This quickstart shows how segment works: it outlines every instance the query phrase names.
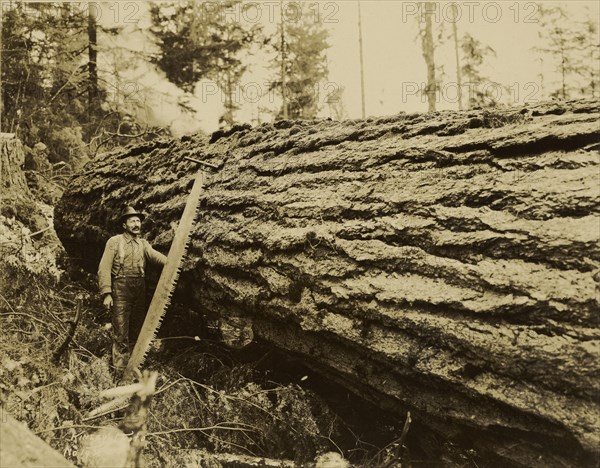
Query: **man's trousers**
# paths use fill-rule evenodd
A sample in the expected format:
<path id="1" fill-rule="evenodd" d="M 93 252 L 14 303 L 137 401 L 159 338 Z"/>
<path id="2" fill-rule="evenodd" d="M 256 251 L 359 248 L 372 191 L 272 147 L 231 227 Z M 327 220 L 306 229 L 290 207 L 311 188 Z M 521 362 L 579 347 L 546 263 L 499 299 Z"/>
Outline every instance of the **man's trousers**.
<path id="1" fill-rule="evenodd" d="M 145 281 L 144 277 L 118 277 L 113 279 L 112 288 L 113 305 L 112 310 L 113 339 L 112 348 L 112 354 L 113 366 L 120 371 L 124 370 L 128 362 L 131 348 L 137 339 L 145 318 L 146 312 L 146 306 Z"/>

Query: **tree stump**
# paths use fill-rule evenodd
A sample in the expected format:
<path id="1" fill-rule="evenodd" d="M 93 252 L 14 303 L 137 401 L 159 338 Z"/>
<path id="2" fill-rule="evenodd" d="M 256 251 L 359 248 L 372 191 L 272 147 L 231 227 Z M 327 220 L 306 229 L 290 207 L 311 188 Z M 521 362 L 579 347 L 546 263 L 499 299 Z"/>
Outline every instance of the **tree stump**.
<path id="1" fill-rule="evenodd" d="M 19 139 L 15 138 L 14 134 L 0 133 L 0 185 L 2 188 L 2 198 L 5 199 L 11 197 L 30 195 L 23 170 L 23 166 L 25 162 L 25 157 L 22 145 Z"/>
<path id="2" fill-rule="evenodd" d="M 0 214 L 9 218 L 14 217 L 34 231 L 38 231 L 47 227 L 48 224 L 39 209 L 35 204 L 33 195 L 28 187 L 24 171 L 25 156 L 22 144 L 19 139 L 15 138 L 14 134 L 0 133 Z"/>

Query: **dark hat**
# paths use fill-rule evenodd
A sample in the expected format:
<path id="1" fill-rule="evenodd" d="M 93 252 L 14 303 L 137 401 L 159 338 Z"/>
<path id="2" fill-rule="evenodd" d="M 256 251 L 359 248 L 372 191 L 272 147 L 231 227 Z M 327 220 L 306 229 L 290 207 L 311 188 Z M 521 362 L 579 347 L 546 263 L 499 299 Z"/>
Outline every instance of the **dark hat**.
<path id="1" fill-rule="evenodd" d="M 142 222 L 145 218 L 145 215 L 142 213 L 137 211 L 131 206 L 126 206 L 121 215 L 119 219 L 121 223 L 125 222 L 126 219 L 132 216 L 138 216 Z"/>

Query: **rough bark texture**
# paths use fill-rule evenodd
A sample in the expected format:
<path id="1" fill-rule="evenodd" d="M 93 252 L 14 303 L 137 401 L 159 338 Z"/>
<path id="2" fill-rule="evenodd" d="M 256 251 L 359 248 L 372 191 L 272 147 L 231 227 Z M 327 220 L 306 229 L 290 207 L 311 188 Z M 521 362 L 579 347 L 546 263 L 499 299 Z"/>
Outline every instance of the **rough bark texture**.
<path id="1" fill-rule="evenodd" d="M 16 218 L 33 231 L 37 231 L 48 227 L 48 222 L 33 201 L 34 197 L 29 188 L 23 168 L 25 161 L 25 154 L 20 140 L 16 138 L 14 134 L 0 133 L 0 215 L 10 218 Z"/>
<path id="2" fill-rule="evenodd" d="M 2 192 L 2 198 L 4 199 L 15 194 L 22 196 L 30 195 L 23 170 L 25 159 L 23 148 L 19 139 L 15 138 L 13 134 L 0 133 L 0 185 Z"/>
<path id="3" fill-rule="evenodd" d="M 599 283 L 598 102 L 554 103 L 518 110 L 445 112 L 343 122 L 281 122 L 252 129 L 240 128 L 226 134 L 151 143 L 95 160 L 71 184 L 56 211 L 56 228 L 68 251 L 89 261 L 92 271 L 107 237 L 118 230 L 115 217 L 125 202 L 145 208 L 147 238 L 166 253 L 191 184 L 196 166 L 182 159 L 185 154 L 223 166 L 210 181 L 181 281 L 196 309 L 212 316 L 228 317 L 248 335 L 252 334 L 303 356 L 311 366 L 382 407 L 402 415 L 410 409 L 414 420 L 506 463 L 533 466 L 585 465 L 594 463 L 599 443 Z"/>

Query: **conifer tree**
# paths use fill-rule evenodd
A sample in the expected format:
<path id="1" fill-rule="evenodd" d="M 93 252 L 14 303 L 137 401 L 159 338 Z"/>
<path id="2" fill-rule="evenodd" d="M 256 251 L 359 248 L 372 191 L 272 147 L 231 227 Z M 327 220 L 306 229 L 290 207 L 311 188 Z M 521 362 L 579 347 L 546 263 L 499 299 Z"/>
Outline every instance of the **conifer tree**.
<path id="1" fill-rule="evenodd" d="M 600 96 L 600 79 L 599 74 L 600 70 L 600 46 L 598 25 L 598 21 L 587 8 L 586 19 L 578 25 L 578 31 L 574 38 L 578 55 L 576 69 L 582 80 L 581 91 L 582 96 L 594 98 Z"/>
<path id="2" fill-rule="evenodd" d="M 438 83 L 436 79 L 435 50 L 435 45 L 433 37 L 433 30 L 432 17 L 438 5 L 434 2 L 420 2 L 419 26 L 419 33 L 421 40 L 422 53 L 426 64 L 427 74 L 427 81 L 424 93 L 427 98 L 429 112 L 434 112 L 436 109 L 436 99 Z"/>
<path id="3" fill-rule="evenodd" d="M 468 33 L 465 33 L 461 39 L 462 59 L 461 74 L 465 80 L 465 84 L 468 88 L 468 92 L 467 101 L 470 108 L 478 107 L 493 106 L 497 104 L 493 91 L 496 86 L 499 90 L 499 85 L 493 82 L 483 74 L 482 67 L 486 59 L 496 55 L 495 50 L 476 39 Z"/>
<path id="4" fill-rule="evenodd" d="M 283 40 L 276 40 L 272 42 L 276 53 L 276 58 L 273 63 L 273 68 L 277 78 L 272 81 L 270 89 L 284 95 L 282 109 L 276 114 L 276 119 L 285 118 L 286 112 L 289 119 L 312 119 L 316 117 L 319 110 L 320 86 L 327 77 L 329 72 L 327 62 L 326 52 L 329 47 L 328 40 L 328 33 L 319 16 L 314 14 L 304 3 L 297 3 L 296 14 L 292 17 L 288 17 L 282 12 L 282 19 L 278 27 L 277 37 L 283 37 Z"/>
<path id="5" fill-rule="evenodd" d="M 153 60 L 165 73 L 170 81 L 185 91 L 192 93 L 197 82 L 204 78 L 214 80 L 221 88 L 225 112 L 220 121 L 228 125 L 235 124 L 235 112 L 239 106 L 234 95 L 248 66 L 241 58 L 249 52 L 253 44 L 261 39 L 261 28 L 257 25 L 248 26 L 239 21 L 224 20 L 223 15 L 224 11 L 242 7 L 242 0 L 225 0 L 220 2 L 188 0 L 180 3 L 156 3 L 151 8 L 153 26 L 152 30 L 158 41 L 161 53 Z"/>
<path id="6" fill-rule="evenodd" d="M 543 44 L 536 48 L 538 52 L 551 58 L 553 63 L 553 70 L 559 77 L 557 87 L 549 94 L 553 97 L 563 99 L 569 99 L 574 91 L 574 80 L 579 70 L 577 55 L 573 53 L 575 49 L 576 39 L 576 34 L 570 22 L 570 18 L 566 10 L 560 5 L 547 6 L 540 3 L 538 9 L 540 17 L 538 35 Z"/>

